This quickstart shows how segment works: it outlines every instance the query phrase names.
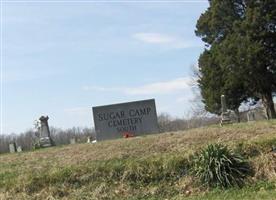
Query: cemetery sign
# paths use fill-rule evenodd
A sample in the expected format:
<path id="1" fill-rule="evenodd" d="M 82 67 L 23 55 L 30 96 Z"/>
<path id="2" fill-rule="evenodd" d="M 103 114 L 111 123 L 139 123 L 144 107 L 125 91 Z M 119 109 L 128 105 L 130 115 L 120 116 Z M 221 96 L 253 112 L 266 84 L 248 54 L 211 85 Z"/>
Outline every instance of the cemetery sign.
<path id="1" fill-rule="evenodd" d="M 125 135 L 136 136 L 159 132 L 158 131 L 157 116 L 156 112 L 155 101 L 153 98 L 148 100 L 138 101 L 125 103 L 115 104 L 110 105 L 93 107 L 92 109 L 93 111 L 94 122 L 96 133 L 96 140 L 102 140 L 120 138 L 124 137 Z"/>

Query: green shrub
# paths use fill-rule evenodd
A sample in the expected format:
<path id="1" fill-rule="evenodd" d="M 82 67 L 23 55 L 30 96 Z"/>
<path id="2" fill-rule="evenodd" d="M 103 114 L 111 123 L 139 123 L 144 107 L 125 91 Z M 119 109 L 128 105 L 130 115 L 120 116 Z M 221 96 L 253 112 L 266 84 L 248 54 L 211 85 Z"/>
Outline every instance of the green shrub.
<path id="1" fill-rule="evenodd" d="M 251 171 L 248 163 L 243 157 L 236 153 L 228 149 L 227 147 L 220 144 L 212 144 L 201 150 L 193 156 L 193 168 L 192 170 L 195 176 L 200 179 L 202 183 L 212 187 L 217 187 L 217 186 L 225 188 L 232 186 L 242 186 L 247 175 L 249 175 Z"/>

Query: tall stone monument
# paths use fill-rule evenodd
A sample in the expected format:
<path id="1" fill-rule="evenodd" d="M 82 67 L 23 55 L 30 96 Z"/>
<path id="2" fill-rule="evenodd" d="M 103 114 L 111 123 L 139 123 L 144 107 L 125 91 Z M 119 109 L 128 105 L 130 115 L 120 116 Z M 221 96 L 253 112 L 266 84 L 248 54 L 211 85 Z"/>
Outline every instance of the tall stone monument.
<path id="1" fill-rule="evenodd" d="M 48 122 L 49 117 L 48 116 L 44 117 L 46 116 L 42 116 L 38 119 L 40 120 L 39 135 L 40 139 L 39 137 L 39 142 L 41 147 L 46 147 L 53 146 L 54 144 L 51 138 L 50 133 Z"/>
<path id="2" fill-rule="evenodd" d="M 221 126 L 222 126 L 222 125 L 231 123 L 230 115 L 230 111 L 227 108 L 225 95 L 221 95 L 221 111 L 222 109 L 221 116 L 221 124 L 220 122 Z"/>
<path id="3" fill-rule="evenodd" d="M 74 137 L 72 138 L 70 138 L 70 144 L 76 144 L 76 138 Z"/>

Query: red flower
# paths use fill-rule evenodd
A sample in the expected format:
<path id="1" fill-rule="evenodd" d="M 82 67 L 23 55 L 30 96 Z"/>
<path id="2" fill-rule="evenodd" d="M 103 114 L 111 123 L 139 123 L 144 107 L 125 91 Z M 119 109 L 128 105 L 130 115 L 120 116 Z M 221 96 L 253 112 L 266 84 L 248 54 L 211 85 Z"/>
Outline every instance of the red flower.
<path id="1" fill-rule="evenodd" d="M 134 137 L 134 134 L 133 134 L 129 132 L 123 132 L 123 137 L 125 138 Z"/>

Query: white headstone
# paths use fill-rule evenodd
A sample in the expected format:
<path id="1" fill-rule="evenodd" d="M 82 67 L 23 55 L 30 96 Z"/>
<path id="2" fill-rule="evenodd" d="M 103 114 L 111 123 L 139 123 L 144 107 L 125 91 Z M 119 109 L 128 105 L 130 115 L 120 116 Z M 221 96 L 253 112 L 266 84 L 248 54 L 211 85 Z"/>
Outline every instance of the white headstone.
<path id="1" fill-rule="evenodd" d="M 22 152 L 22 147 L 20 146 L 17 147 L 17 152 Z"/>
<path id="2" fill-rule="evenodd" d="M 9 144 L 9 149 L 10 153 L 15 153 L 16 151 L 16 146 L 15 142 L 13 142 Z"/>
<path id="3" fill-rule="evenodd" d="M 76 143 L 76 139 L 75 138 L 71 138 L 70 140 L 70 144 L 75 144 Z"/>

